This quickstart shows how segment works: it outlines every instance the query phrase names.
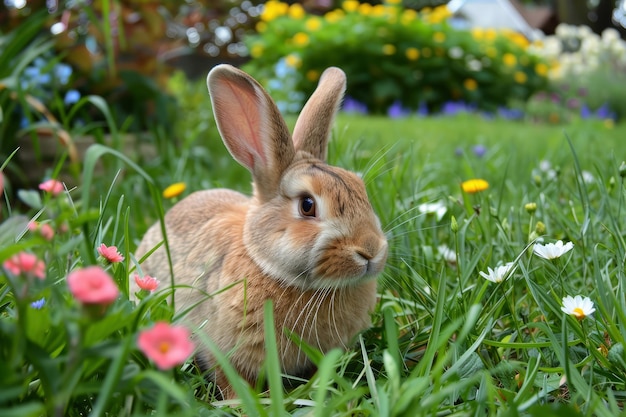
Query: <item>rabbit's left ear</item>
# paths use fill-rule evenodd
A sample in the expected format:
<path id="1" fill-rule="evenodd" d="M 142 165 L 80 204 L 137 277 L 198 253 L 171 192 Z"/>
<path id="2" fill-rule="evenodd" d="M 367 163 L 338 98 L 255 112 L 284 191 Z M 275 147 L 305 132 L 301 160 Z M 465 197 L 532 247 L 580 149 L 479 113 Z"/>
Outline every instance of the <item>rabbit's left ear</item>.
<path id="1" fill-rule="evenodd" d="M 294 146 L 296 150 L 306 151 L 322 161 L 326 161 L 327 151 L 327 145 L 331 132 L 333 122 L 346 88 L 346 74 L 340 69 L 332 66 L 324 71 L 316 89 L 305 105 L 296 123 L 293 134 Z"/>
<path id="2" fill-rule="evenodd" d="M 260 85 L 249 74 L 229 65 L 223 64 L 215 67 L 210 71 L 207 80 L 217 127 L 225 144 L 232 156 L 252 173 L 256 189 L 261 200 L 267 201 L 276 195 L 282 173 L 292 162 L 295 152 L 287 126 L 274 102 Z"/>

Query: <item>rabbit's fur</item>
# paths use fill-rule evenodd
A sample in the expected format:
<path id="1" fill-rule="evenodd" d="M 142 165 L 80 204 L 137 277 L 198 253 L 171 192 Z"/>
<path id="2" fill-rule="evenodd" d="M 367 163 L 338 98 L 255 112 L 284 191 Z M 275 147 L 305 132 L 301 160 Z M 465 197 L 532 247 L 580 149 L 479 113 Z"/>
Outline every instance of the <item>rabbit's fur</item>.
<path id="1" fill-rule="evenodd" d="M 286 374 L 303 375 L 311 371 L 313 365 L 287 334 L 293 331 L 307 343 L 323 351 L 336 347 L 348 347 L 355 335 L 370 326 L 370 314 L 376 303 L 376 276 L 383 269 L 387 254 L 387 241 L 369 202 L 363 182 L 356 174 L 325 164 L 327 143 L 334 118 L 345 90 L 345 74 L 335 67 L 325 71 L 316 90 L 304 108 L 294 128 L 293 140 L 274 102 L 258 83 L 244 72 L 228 65 L 219 65 L 210 71 L 207 81 L 217 125 L 225 145 L 235 159 L 252 173 L 254 192 L 252 198 L 226 188 L 195 192 L 176 204 L 164 217 L 176 285 L 175 301 L 178 312 L 191 309 L 188 318 L 218 346 L 244 378 L 254 385 L 265 357 L 263 323 L 263 307 L 266 300 L 273 300 L 275 324 L 282 369 Z M 158 277 L 163 283 L 169 282 L 168 258 L 163 245 L 147 258 L 141 266 L 143 273 Z M 162 241 L 161 226 L 157 223 L 147 232 L 135 254 L 138 260 Z M 234 395 L 224 374 L 216 367 L 214 380 L 228 398 Z M 216 366 L 207 349 L 199 348 L 198 358 L 210 367 Z"/>

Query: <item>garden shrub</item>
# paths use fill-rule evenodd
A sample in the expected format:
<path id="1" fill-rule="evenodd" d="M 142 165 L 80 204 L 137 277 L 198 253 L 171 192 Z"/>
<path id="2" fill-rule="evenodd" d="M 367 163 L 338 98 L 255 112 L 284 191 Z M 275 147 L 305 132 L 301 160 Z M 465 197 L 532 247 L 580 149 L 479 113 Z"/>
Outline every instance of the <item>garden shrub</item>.
<path id="1" fill-rule="evenodd" d="M 388 0 L 385 4 L 373 5 L 352 0 L 345 1 L 340 9 L 331 10 L 322 16 L 308 14 L 300 4 L 288 4 L 272 0 L 267 2 L 257 27 L 257 34 L 249 37 L 247 43 L 252 60 L 243 68 L 270 87 L 293 87 L 304 95 L 288 97 L 299 104 L 303 97 L 312 92 L 323 69 L 329 66 L 339 66 L 348 74 L 348 96 L 365 104 L 369 112 L 384 113 L 394 102 L 412 110 L 424 105 L 435 111 L 448 101 L 464 101 L 489 111 L 506 104 L 511 99 L 524 100 L 537 91 L 546 87 L 548 67 L 540 58 L 526 50 L 528 42 L 520 35 L 510 31 L 478 30 L 468 31 L 455 29 L 449 22 L 450 13 L 446 6 L 417 11 L 403 8 L 397 0 Z"/>
<path id="2" fill-rule="evenodd" d="M 575 115 L 585 118 L 592 115 L 605 119 L 616 119 L 626 116 L 626 103 L 623 98 L 626 92 L 626 44 L 616 29 L 608 28 L 600 35 L 591 31 L 590 27 L 561 24 L 556 28 L 555 34 L 529 46 L 531 52 L 544 58 L 549 64 L 550 69 L 548 75 L 553 94 L 534 97 L 532 107 L 554 108 L 550 114 L 557 115 L 560 120 L 566 121 Z"/>

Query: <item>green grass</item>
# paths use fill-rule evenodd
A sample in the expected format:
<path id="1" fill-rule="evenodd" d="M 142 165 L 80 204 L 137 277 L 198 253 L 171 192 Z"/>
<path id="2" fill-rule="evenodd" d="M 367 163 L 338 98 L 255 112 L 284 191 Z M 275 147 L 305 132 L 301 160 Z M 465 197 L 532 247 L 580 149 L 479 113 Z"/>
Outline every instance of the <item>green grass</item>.
<path id="1" fill-rule="evenodd" d="M 88 186 L 71 192 L 71 199 L 45 199 L 37 204 L 36 192 L 29 193 L 33 208 L 19 212 L 56 226 L 66 222 L 70 230 L 48 242 L 29 233 L 14 239 L 24 225 L 13 200 L 5 198 L 0 238 L 0 261 L 25 248 L 46 259 L 48 279 L 30 289 L 30 299 L 45 295 L 48 305 L 41 310 L 30 309 L 4 271 L 0 278 L 0 375 L 7 375 L 0 396 L 0 415 L 147 415 L 313 415 L 317 416 L 524 415 L 619 415 L 626 397 L 626 359 L 623 348 L 626 332 L 624 171 L 618 167 L 626 157 L 625 124 L 609 129 L 602 122 L 578 121 L 569 125 L 551 126 L 493 120 L 473 116 L 397 119 L 339 115 L 329 153 L 331 162 L 361 173 L 391 243 L 388 265 L 380 280 L 380 300 L 373 317 L 374 326 L 359 337 L 348 352 L 310 353 L 319 370 L 314 377 L 289 392 L 280 391 L 275 345 L 268 344 L 267 379 L 272 392 L 260 393 L 242 382 L 222 356 L 218 355 L 242 400 L 215 403 L 212 392 L 192 364 L 169 372 L 158 372 L 134 346 L 137 332 L 159 319 L 171 320 L 173 312 L 159 303 L 169 295 L 149 296 L 136 308 L 124 298 L 116 302 L 101 321 L 87 322 L 65 288 L 64 277 L 76 266 L 98 262 L 94 248 L 102 242 L 117 245 L 127 259 L 109 270 L 122 287 L 126 286 L 134 249 L 148 226 L 158 219 L 161 205 L 167 210 L 175 201 L 161 201 L 160 190 L 173 182 L 184 181 L 190 191 L 223 185 L 246 192 L 250 190 L 249 174 L 228 157 L 216 134 L 208 108 L 181 120 L 177 139 L 155 135 L 157 157 L 137 160 L 137 167 L 105 148 L 95 148 L 87 157 Z M 532 255 L 531 243 L 540 234 L 547 241 L 573 241 L 574 249 L 556 261 L 548 261 Z M 563 295 L 589 295 L 597 311 L 580 322 L 560 312 Z M 478 272 L 515 260 L 516 272 L 499 285 L 483 279 Z M 491 184 L 487 190 L 472 195 L 461 192 L 460 182 L 481 177 Z M 447 207 L 442 219 L 420 212 L 419 204 L 439 201 Z M 454 263 L 442 258 L 438 248 L 444 244 L 455 252 Z M 95 158 L 103 158 L 105 173 L 90 176 Z M 548 160 L 557 175 L 553 178 L 539 169 L 541 160 Z M 476 156 L 471 148 L 480 143 L 488 149 L 483 157 Z M 533 214 L 524 209 L 531 201 L 538 206 Z M 271 321 L 272 311 L 266 307 L 266 319 Z"/>

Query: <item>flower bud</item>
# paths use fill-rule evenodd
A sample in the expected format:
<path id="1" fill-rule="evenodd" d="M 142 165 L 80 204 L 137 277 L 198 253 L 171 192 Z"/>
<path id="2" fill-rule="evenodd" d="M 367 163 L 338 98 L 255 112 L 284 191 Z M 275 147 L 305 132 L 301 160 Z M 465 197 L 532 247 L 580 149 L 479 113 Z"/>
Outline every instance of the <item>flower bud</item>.
<path id="1" fill-rule="evenodd" d="M 624 161 L 622 161 L 618 170 L 619 174 L 621 178 L 625 178 L 626 176 L 626 162 Z"/>
<path id="2" fill-rule="evenodd" d="M 450 227 L 452 232 L 456 234 L 458 231 L 458 224 L 456 219 L 455 216 L 452 215 L 451 218 L 451 223 Z"/>
<path id="3" fill-rule="evenodd" d="M 536 224 L 535 229 L 536 233 L 541 236 L 541 235 L 545 234 L 546 230 L 546 227 L 544 223 L 540 221 L 539 220 Z"/>
<path id="4" fill-rule="evenodd" d="M 524 209 L 525 207 L 526 212 L 532 215 L 533 214 L 536 212 L 537 207 L 536 203 L 533 202 L 525 204 Z"/>

